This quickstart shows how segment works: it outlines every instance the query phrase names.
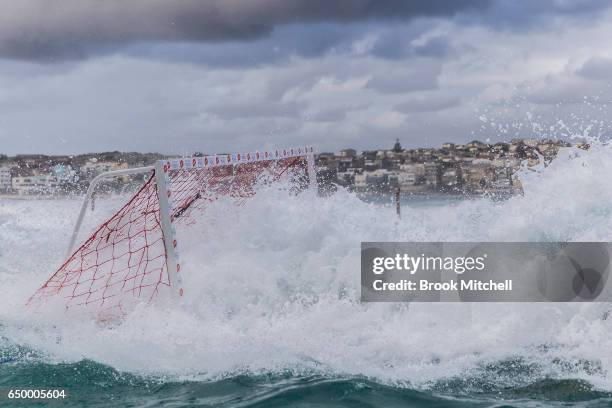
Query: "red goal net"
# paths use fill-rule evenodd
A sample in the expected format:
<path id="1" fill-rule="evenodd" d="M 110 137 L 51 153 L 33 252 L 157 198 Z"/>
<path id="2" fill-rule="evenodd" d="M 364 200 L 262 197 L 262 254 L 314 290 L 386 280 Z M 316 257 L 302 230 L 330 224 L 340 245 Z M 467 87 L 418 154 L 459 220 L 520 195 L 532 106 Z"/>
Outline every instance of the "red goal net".
<path id="1" fill-rule="evenodd" d="M 257 192 L 259 186 L 286 180 L 291 189 L 300 190 L 313 184 L 312 147 L 239 154 L 230 154 L 159 161 L 155 166 L 149 169 L 149 176 L 140 189 L 111 217 L 97 228 L 91 235 L 60 267 L 31 298 L 29 303 L 39 302 L 51 299 L 62 302 L 66 308 L 83 307 L 109 316 L 123 315 L 137 303 L 153 301 L 161 296 L 183 296 L 181 263 L 178 254 L 177 228 L 186 228 L 197 223 L 199 213 L 206 210 L 207 204 L 221 197 L 229 198 L 238 206 Z"/>

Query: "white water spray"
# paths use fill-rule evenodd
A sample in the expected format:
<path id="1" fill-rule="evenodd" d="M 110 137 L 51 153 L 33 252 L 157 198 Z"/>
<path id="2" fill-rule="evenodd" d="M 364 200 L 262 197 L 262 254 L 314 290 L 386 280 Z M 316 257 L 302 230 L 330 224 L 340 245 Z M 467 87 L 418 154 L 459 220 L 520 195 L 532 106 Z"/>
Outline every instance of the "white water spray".
<path id="1" fill-rule="evenodd" d="M 143 307 L 130 314 L 122 325 L 110 328 L 57 311 L 32 312 L 23 306 L 27 298 L 60 264 L 79 202 L 71 200 L 0 201 L 0 283 L 4 297 L 0 305 L 0 334 L 8 343 L 26 346 L 43 354 L 49 361 L 75 361 L 86 358 L 126 371 L 182 377 L 214 378 L 241 372 L 277 371 L 320 372 L 332 375 L 363 375 L 387 382 L 427 386 L 429 382 L 456 376 L 477 375 L 484 365 L 518 357 L 541 367 L 546 376 L 584 378 L 603 389 L 612 390 L 608 373 L 612 368 L 612 322 L 602 319 L 606 304 L 360 304 L 360 241 L 609 241 L 612 237 L 612 146 L 596 144 L 587 152 L 574 148 L 562 150 L 549 167 L 521 174 L 525 194 L 502 202 L 470 200 L 435 206 L 412 206 L 408 203 L 397 226 L 393 209 L 362 202 L 345 191 L 324 199 L 306 193 L 295 197 L 273 189 L 263 191 L 238 209 L 221 201 L 212 204 L 188 235 L 179 237 L 184 265 L 186 294 L 184 304 L 168 309 Z M 579 361 L 592 361 L 598 370 L 580 369 Z"/>

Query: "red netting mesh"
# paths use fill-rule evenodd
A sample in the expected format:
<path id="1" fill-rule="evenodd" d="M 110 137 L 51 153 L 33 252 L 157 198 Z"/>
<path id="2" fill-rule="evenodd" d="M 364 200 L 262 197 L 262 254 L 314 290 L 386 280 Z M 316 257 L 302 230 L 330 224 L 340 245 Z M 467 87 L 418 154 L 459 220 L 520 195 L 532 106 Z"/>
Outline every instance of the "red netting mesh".
<path id="1" fill-rule="evenodd" d="M 151 302 L 163 292 L 169 293 L 171 285 L 166 264 L 167 257 L 160 217 L 160 209 L 154 172 L 151 176 L 126 204 L 94 232 L 31 298 L 30 302 L 53 298 L 63 299 L 67 308 L 81 306 L 112 315 L 123 315 L 137 302 Z M 293 182 L 294 188 L 301 189 L 307 183 L 306 162 L 303 157 L 195 169 L 167 170 L 171 221 L 183 225 L 189 225 L 197 221 L 193 211 L 204 211 L 208 202 L 223 196 L 235 198 L 238 205 L 256 192 L 256 185 L 271 183 L 285 177 Z M 165 237 L 173 241 L 176 247 L 175 237 Z"/>
<path id="2" fill-rule="evenodd" d="M 235 198 L 235 204 L 240 205 L 246 199 L 254 194 L 257 186 L 273 183 L 285 178 L 297 189 L 303 188 L 307 185 L 306 162 L 302 156 L 272 161 L 264 161 L 214 167 L 206 171 L 194 171 L 190 169 L 170 170 L 169 173 L 172 209 L 172 219 L 180 223 L 188 223 L 197 220 L 189 215 L 195 210 L 203 210 L 208 202 L 224 196 Z"/>

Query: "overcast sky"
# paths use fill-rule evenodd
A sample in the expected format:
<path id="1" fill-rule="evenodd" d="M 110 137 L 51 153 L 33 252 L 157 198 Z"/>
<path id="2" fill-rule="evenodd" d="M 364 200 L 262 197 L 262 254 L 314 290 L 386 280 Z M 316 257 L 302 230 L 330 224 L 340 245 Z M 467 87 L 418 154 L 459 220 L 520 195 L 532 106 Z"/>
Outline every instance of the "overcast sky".
<path id="1" fill-rule="evenodd" d="M 180 0 L 0 0 L 0 153 L 42 153 L 65 154 L 111 150 L 128 150 L 186 154 L 193 152 L 243 151 L 269 147 L 312 144 L 320 151 L 331 151 L 346 147 L 363 148 L 391 147 L 397 137 L 405 147 L 434 146 L 448 141 L 463 143 L 475 138 L 494 141 L 518 137 L 567 137 L 572 134 L 608 133 L 612 93 L 612 3 L 604 0 L 438 0 L 417 1 L 365 0 Z"/>

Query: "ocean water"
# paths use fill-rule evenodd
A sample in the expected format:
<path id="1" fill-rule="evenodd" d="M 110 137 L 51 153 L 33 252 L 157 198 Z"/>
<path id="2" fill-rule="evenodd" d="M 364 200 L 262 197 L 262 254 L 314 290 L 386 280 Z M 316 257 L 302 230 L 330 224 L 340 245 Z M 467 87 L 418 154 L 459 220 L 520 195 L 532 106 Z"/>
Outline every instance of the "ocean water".
<path id="1" fill-rule="evenodd" d="M 364 202 L 344 191 L 323 199 L 307 192 L 296 197 L 269 187 L 238 208 L 221 201 L 212 204 L 195 227 L 179 236 L 186 292 L 182 304 L 139 307 L 119 325 L 101 325 L 88 318 L 51 309 L 35 311 L 24 306 L 27 299 L 62 262 L 79 204 L 79 200 L 0 200 L 0 392 L 13 388 L 65 388 L 69 396 L 57 406 L 112 406 L 333 407 L 414 406 L 421 407 L 584 406 L 612 406 L 612 322 L 607 316 L 612 304 L 363 304 L 359 302 L 360 241 L 609 241 L 612 237 L 612 147 L 598 144 L 587 151 L 566 148 L 549 167 L 524 170 L 521 176 L 525 194 L 501 202 L 485 199 L 463 200 L 405 201 L 400 221 L 396 220 L 393 207 Z M 122 197 L 101 200 L 86 227 L 90 229 L 122 201 Z M 0 406 L 44 406 L 41 402 L 19 402 L 0 399 Z"/>

